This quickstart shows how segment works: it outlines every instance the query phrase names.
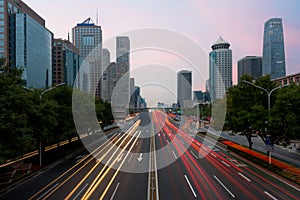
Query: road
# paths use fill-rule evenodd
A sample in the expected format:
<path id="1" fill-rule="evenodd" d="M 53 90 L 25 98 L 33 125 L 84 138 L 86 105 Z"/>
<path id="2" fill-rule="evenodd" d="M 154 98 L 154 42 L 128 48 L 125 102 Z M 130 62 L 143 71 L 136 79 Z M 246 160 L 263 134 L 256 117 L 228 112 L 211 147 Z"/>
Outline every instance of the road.
<path id="1" fill-rule="evenodd" d="M 94 145 L 93 157 L 86 151 L 81 152 L 80 155 L 85 155 L 80 161 L 74 156 L 45 171 L 41 172 L 26 182 L 2 195 L 0 199 L 108 199 L 112 200 L 141 199 L 231 199 L 299 199 L 300 193 L 300 187 L 280 178 L 248 161 L 232 153 L 211 138 L 204 138 L 199 135 L 194 135 L 186 129 L 180 129 L 161 111 L 154 111 L 150 113 L 143 113 L 139 115 L 139 120 L 126 126 L 126 130 L 115 132 L 108 136 L 109 141 L 99 140 Z M 189 124 L 188 120 L 182 124 Z"/>

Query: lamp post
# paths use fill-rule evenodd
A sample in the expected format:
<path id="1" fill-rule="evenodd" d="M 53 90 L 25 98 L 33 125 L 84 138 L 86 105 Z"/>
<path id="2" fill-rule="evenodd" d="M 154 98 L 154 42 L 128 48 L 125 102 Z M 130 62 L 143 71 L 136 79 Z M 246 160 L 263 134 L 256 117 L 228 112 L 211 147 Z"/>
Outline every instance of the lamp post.
<path id="1" fill-rule="evenodd" d="M 42 98 L 44 94 L 56 88 L 67 84 L 65 83 L 61 83 L 53 87 L 49 88 L 45 90 L 41 93 L 39 94 L 40 102 L 41 103 Z M 39 144 L 39 163 L 41 167 L 42 165 L 42 142 L 40 139 Z M 34 90 L 25 86 L 23 86 L 23 88 L 30 91 L 34 91 Z"/>
<path id="2" fill-rule="evenodd" d="M 254 83 L 244 80 L 242 82 L 246 83 L 255 87 L 262 90 L 267 93 L 268 99 L 268 122 L 267 120 L 268 124 L 270 120 L 270 116 L 271 102 L 271 95 L 275 90 L 280 89 L 284 87 L 289 86 L 289 84 L 281 86 L 276 87 L 269 91 L 266 89 L 260 86 L 254 84 Z M 268 148 L 267 151 L 269 155 L 269 164 L 271 164 L 271 150 L 270 152 Z M 270 144 L 265 144 L 268 145 Z"/>

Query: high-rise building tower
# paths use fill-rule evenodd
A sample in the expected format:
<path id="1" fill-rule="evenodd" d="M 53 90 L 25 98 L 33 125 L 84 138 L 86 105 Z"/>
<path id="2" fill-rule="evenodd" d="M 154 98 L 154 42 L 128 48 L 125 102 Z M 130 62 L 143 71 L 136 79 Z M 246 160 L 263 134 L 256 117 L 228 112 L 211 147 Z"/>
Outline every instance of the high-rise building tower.
<path id="1" fill-rule="evenodd" d="M 103 73 L 102 64 L 102 33 L 101 26 L 95 25 L 92 21 L 90 17 L 82 23 L 77 24 L 77 26 L 72 29 L 73 44 L 79 49 L 80 57 L 81 55 L 83 59 L 87 59 L 90 66 L 90 77 L 91 85 L 90 83 L 91 89 L 90 87 L 91 92 L 96 94 L 97 97 L 101 98 L 102 78 L 102 71 Z"/>
<path id="2" fill-rule="evenodd" d="M 116 39 L 116 57 L 117 55 L 116 62 L 117 69 L 116 76 L 116 81 L 117 79 L 116 87 L 114 90 L 115 92 L 112 99 L 112 103 L 115 108 L 115 118 L 123 118 L 127 116 L 128 115 L 130 96 L 130 42 L 129 37 L 125 36 L 118 36 Z"/>
<path id="3" fill-rule="evenodd" d="M 52 82 L 52 49 L 53 35 L 45 26 L 45 20 L 41 17 L 21 0 L 0 0 L 0 58 L 4 58 L 10 67 L 17 67 L 23 69 L 23 78 L 25 81 L 27 87 L 44 88 L 51 86 Z"/>
<path id="4" fill-rule="evenodd" d="M 102 64 L 103 70 L 102 81 L 103 79 L 102 86 L 102 96 L 103 100 L 107 101 L 109 100 L 108 89 L 108 68 L 110 64 L 110 53 L 108 49 L 103 49 L 102 52 Z"/>
<path id="5" fill-rule="evenodd" d="M 220 36 L 216 43 L 215 43 L 211 46 L 212 50 L 209 54 L 210 59 L 209 62 L 209 84 L 208 84 L 210 96 L 212 101 L 216 99 L 222 99 L 226 93 L 226 90 L 232 86 L 232 51 L 230 48 L 229 50 L 230 44 L 221 37 Z"/>
<path id="6" fill-rule="evenodd" d="M 79 55 L 79 51 L 70 41 L 61 39 L 54 39 L 53 52 L 53 83 L 54 85 L 62 83 L 66 83 L 68 86 L 73 87 L 79 89 L 83 91 L 89 91 L 89 68 L 82 64 L 82 59 Z"/>
<path id="7" fill-rule="evenodd" d="M 258 56 L 247 56 L 239 60 L 238 61 L 238 80 L 240 83 L 240 79 L 243 75 L 247 75 L 245 74 L 252 76 L 255 80 L 262 76 L 262 57 Z"/>
<path id="8" fill-rule="evenodd" d="M 192 71 L 184 70 L 180 71 L 179 71 L 177 75 L 177 96 L 178 106 L 182 108 L 185 107 L 187 102 L 192 100 Z"/>
<path id="9" fill-rule="evenodd" d="M 15 66 L 15 50 L 16 52 L 15 45 L 16 42 L 15 37 L 15 28 L 16 24 L 15 15 L 19 13 L 27 14 L 29 16 L 35 21 L 42 26 L 45 27 L 45 20 L 42 18 L 40 16 L 21 0 L 1 0 L 0 3 L 0 58 L 5 58 L 7 62 L 10 66 Z"/>
<path id="10" fill-rule="evenodd" d="M 272 18 L 267 21 L 264 26 L 264 30 L 263 51 L 263 67 L 262 69 L 263 75 L 271 75 L 271 78 L 274 79 L 282 77 L 286 76 L 285 52 L 284 47 L 284 38 L 282 20 L 281 18 Z"/>

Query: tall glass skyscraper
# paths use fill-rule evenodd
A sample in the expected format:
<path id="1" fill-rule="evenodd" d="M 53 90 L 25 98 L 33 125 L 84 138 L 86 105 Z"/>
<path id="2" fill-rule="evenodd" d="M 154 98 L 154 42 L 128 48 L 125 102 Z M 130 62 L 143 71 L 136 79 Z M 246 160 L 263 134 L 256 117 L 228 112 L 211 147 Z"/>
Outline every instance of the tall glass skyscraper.
<path id="1" fill-rule="evenodd" d="M 244 75 L 248 75 L 252 76 L 255 80 L 262 76 L 262 57 L 258 56 L 247 56 L 239 60 L 238 61 L 238 82 L 240 82 L 240 78 Z"/>
<path id="2" fill-rule="evenodd" d="M 182 70 L 177 73 L 177 97 L 178 105 L 180 108 L 184 108 L 187 102 L 192 100 L 192 71 L 184 70 Z"/>
<path id="3" fill-rule="evenodd" d="M 23 74 L 23 78 L 26 82 L 27 87 L 42 88 L 48 87 L 52 85 L 52 48 L 53 34 L 48 30 L 28 15 L 26 14 L 16 14 L 16 28 L 15 32 L 16 36 L 16 67 L 24 68 Z"/>
<path id="4" fill-rule="evenodd" d="M 101 88 L 102 86 L 102 71 L 103 73 L 102 64 L 102 33 L 101 26 L 95 25 L 92 21 L 90 17 L 82 23 L 77 24 L 77 26 L 72 29 L 73 44 L 79 49 L 79 53 L 82 58 L 87 60 L 90 66 L 90 77 L 91 85 L 90 83 L 91 89 L 90 87 L 91 92 L 95 93 L 97 97 L 101 98 L 102 94 Z"/>
<path id="5" fill-rule="evenodd" d="M 262 70 L 264 75 L 270 74 L 272 79 L 283 77 L 286 75 L 285 53 L 284 48 L 284 38 L 282 20 L 281 18 L 272 18 L 267 21 L 264 26 L 264 30 L 263 51 L 263 66 Z"/>
<path id="6" fill-rule="evenodd" d="M 117 80 L 112 97 L 112 105 L 115 109 L 114 112 L 115 118 L 119 119 L 122 118 L 126 117 L 128 114 L 129 105 L 130 97 L 130 42 L 129 37 L 125 36 L 119 36 L 117 37 L 116 38 L 116 65 L 117 69 L 116 74 L 116 80 Z"/>
<path id="7" fill-rule="evenodd" d="M 209 79 L 208 83 L 210 96 L 212 101 L 216 99 L 221 99 L 225 96 L 226 92 L 226 90 L 232 86 L 232 51 L 230 48 L 229 50 L 230 44 L 221 37 L 219 37 L 219 39 L 211 46 L 212 50 L 209 55 L 210 58 L 209 63 Z"/>
<path id="8" fill-rule="evenodd" d="M 4 58 L 10 67 L 17 67 L 24 68 L 23 77 L 25 79 L 27 87 L 44 88 L 52 85 L 52 45 L 53 35 L 45 26 L 45 20 L 41 17 L 21 0 L 0 0 L 0 58 Z"/>

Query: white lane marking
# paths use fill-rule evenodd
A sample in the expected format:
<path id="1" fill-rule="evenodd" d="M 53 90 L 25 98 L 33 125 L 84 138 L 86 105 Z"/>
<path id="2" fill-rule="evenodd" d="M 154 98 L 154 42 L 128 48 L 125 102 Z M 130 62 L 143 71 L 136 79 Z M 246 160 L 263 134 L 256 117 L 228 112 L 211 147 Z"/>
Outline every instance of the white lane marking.
<path id="1" fill-rule="evenodd" d="M 238 173 L 238 174 L 249 182 L 251 182 L 251 180 L 247 177 L 241 173 Z"/>
<path id="2" fill-rule="evenodd" d="M 129 164 L 133 155 L 133 153 L 131 153 L 131 155 L 128 161 Z"/>
<path id="3" fill-rule="evenodd" d="M 184 175 L 185 178 L 194 196 L 196 199 L 197 196 L 191 184 L 186 175 Z"/>
<path id="4" fill-rule="evenodd" d="M 274 200 L 277 200 L 277 198 L 276 198 L 272 195 L 266 191 L 264 191 L 264 193 Z"/>
<path id="5" fill-rule="evenodd" d="M 88 182 L 79 192 L 74 198 L 73 200 L 76 200 L 78 198 L 76 197 L 80 197 L 79 196 L 89 184 Z"/>
<path id="6" fill-rule="evenodd" d="M 139 143 L 139 139 L 136 143 L 136 147 Z"/>
<path id="7" fill-rule="evenodd" d="M 177 157 L 174 151 L 172 151 L 172 152 L 174 156 L 176 160 L 177 158 Z"/>
<path id="8" fill-rule="evenodd" d="M 193 153 L 195 152 L 190 151 L 191 154 L 197 159 L 199 158 Z"/>
<path id="9" fill-rule="evenodd" d="M 120 184 L 119 181 L 110 199 L 111 200 L 113 200 L 114 197 Z"/>
<path id="10" fill-rule="evenodd" d="M 214 174 L 213 176 L 225 190 L 234 198 L 235 198 L 235 197 L 231 191 L 218 179 Z"/>
<path id="11" fill-rule="evenodd" d="M 53 186 L 42 195 L 36 200 L 39 200 L 41 199 L 45 196 L 56 187 L 60 184 L 58 183 L 57 183 Z"/>
<path id="12" fill-rule="evenodd" d="M 214 153 L 210 153 L 213 157 L 217 158 L 217 157 Z"/>
<path id="13" fill-rule="evenodd" d="M 168 139 L 167 138 L 168 145 L 170 143 Z"/>
<path id="14" fill-rule="evenodd" d="M 230 167 L 230 165 L 224 161 L 221 161 L 222 163 L 228 167 Z"/>
<path id="15" fill-rule="evenodd" d="M 251 181 L 248 177 L 243 174 L 239 172 L 238 174 L 249 182 L 251 182 Z"/>

